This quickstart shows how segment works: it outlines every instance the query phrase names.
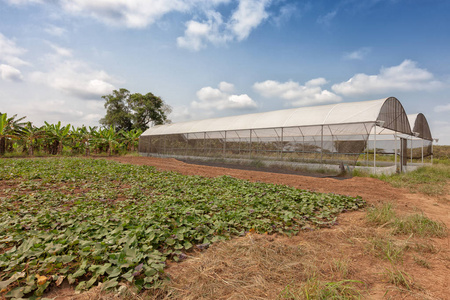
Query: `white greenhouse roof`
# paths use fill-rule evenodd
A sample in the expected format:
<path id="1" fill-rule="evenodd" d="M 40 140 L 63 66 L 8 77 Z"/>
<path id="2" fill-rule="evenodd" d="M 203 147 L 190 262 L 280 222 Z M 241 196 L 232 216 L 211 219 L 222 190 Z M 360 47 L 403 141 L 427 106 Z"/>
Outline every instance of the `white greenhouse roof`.
<path id="1" fill-rule="evenodd" d="M 147 130 L 142 134 L 143 136 L 154 135 L 182 134 L 204 132 L 227 131 L 257 129 L 306 126 L 339 124 L 364 123 L 376 122 L 383 105 L 387 100 L 392 98 L 358 102 L 342 103 L 330 105 L 307 107 L 289 109 L 259 113 L 234 116 L 176 123 L 160 125 L 152 127 Z"/>

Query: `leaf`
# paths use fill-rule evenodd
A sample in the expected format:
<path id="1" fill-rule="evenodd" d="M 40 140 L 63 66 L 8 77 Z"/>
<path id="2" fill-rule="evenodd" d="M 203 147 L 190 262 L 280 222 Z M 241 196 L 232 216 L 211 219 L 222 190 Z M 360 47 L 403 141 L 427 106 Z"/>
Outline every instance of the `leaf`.
<path id="1" fill-rule="evenodd" d="M 133 271 L 131 269 L 130 271 L 126 273 L 121 276 L 122 277 L 127 280 L 127 281 L 132 282 L 134 277 L 133 275 Z"/>
<path id="2" fill-rule="evenodd" d="M 85 274 L 87 272 L 83 269 L 78 269 L 78 270 L 70 276 L 73 278 L 77 278 Z"/>
<path id="3" fill-rule="evenodd" d="M 50 281 L 47 281 L 47 282 L 40 286 L 38 288 L 35 292 L 36 297 L 37 296 L 41 296 L 50 284 Z"/>
<path id="4" fill-rule="evenodd" d="M 23 290 L 24 292 L 24 287 L 17 287 L 6 294 L 5 297 L 10 298 L 22 298 L 24 295 Z"/>
<path id="5" fill-rule="evenodd" d="M 85 288 L 88 289 L 96 282 L 98 277 L 96 276 L 94 277 L 92 277 L 88 282 L 87 280 Z"/>
<path id="6" fill-rule="evenodd" d="M 166 244 L 170 246 L 175 244 L 175 240 L 172 238 L 166 239 Z"/>
<path id="7" fill-rule="evenodd" d="M 184 244 L 184 248 L 187 250 L 193 247 L 193 246 L 189 241 L 185 241 Z"/>
<path id="8" fill-rule="evenodd" d="M 36 276 L 38 286 L 39 285 L 44 285 L 47 281 L 48 278 L 45 276 L 40 276 L 38 273 Z"/>
<path id="9" fill-rule="evenodd" d="M 79 293 L 80 292 L 86 289 L 86 281 L 82 281 L 76 286 L 75 291 Z"/>
<path id="10" fill-rule="evenodd" d="M 117 267 L 110 267 L 106 270 L 106 274 L 107 272 L 110 278 L 111 276 L 111 278 L 119 276 L 121 273 L 121 269 Z"/>
<path id="11" fill-rule="evenodd" d="M 56 283 L 56 286 L 62 285 L 61 284 L 63 281 L 65 277 L 66 276 L 61 275 L 57 277 L 59 278 L 57 279 L 55 285 Z"/>
<path id="12" fill-rule="evenodd" d="M 112 288 L 118 285 L 118 283 L 117 278 L 104 282 L 101 286 L 101 290 L 103 291 L 104 290 L 108 290 L 106 289 Z"/>
<path id="13" fill-rule="evenodd" d="M 7 280 L 5 281 L 0 281 L 0 290 L 6 289 L 8 285 L 13 282 L 17 280 L 18 279 L 25 277 L 25 272 L 17 272 Z"/>

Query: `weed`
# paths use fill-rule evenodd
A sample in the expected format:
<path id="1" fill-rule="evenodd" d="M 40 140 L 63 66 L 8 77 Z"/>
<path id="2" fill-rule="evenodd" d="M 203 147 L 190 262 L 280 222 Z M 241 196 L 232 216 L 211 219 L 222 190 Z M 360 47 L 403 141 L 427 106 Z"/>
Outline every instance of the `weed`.
<path id="1" fill-rule="evenodd" d="M 408 248 L 407 241 L 401 244 L 395 243 L 390 239 L 385 237 L 377 237 L 370 240 L 370 245 L 369 251 L 373 252 L 376 256 L 389 261 L 393 263 L 403 260 L 404 251 Z"/>
<path id="2" fill-rule="evenodd" d="M 431 269 L 431 267 L 429 263 L 425 260 L 420 258 L 420 257 L 413 256 L 414 261 L 420 266 L 425 267 L 423 268 Z"/>
<path id="3" fill-rule="evenodd" d="M 266 167 L 265 163 L 262 161 L 258 159 L 254 159 L 256 160 L 252 160 L 249 165 L 250 166 L 257 168 L 262 168 Z"/>
<path id="4" fill-rule="evenodd" d="M 367 219 L 372 223 L 378 225 L 383 225 L 392 222 L 395 217 L 395 212 L 393 209 L 393 204 L 391 203 L 384 203 L 383 205 L 370 208 L 367 211 Z"/>
<path id="5" fill-rule="evenodd" d="M 349 272 L 349 263 L 348 259 L 336 259 L 335 261 L 334 259 L 331 265 L 331 269 L 333 273 L 338 275 L 337 277 L 345 279 L 348 276 Z"/>
<path id="6" fill-rule="evenodd" d="M 303 299 L 359 299 L 363 296 L 354 285 L 357 283 L 361 285 L 362 281 L 352 280 L 345 280 L 334 282 L 323 282 L 317 279 L 317 277 L 312 277 L 302 286 L 301 290 Z"/>
<path id="7" fill-rule="evenodd" d="M 411 248 L 417 252 L 421 253 L 425 253 L 434 254 L 438 252 L 438 251 L 434 245 L 431 241 L 427 241 L 426 243 L 417 243 L 419 242 L 414 243 L 413 247 Z"/>
<path id="8" fill-rule="evenodd" d="M 386 268 L 385 275 L 387 277 L 388 281 L 389 282 L 399 287 L 402 287 L 408 289 L 406 290 L 410 290 L 412 289 L 414 285 L 413 281 L 411 277 L 407 272 L 399 270 L 396 266 L 392 266 L 392 268 Z"/>
<path id="9" fill-rule="evenodd" d="M 422 214 L 413 214 L 400 219 L 396 220 L 393 225 L 394 229 L 394 234 L 415 234 L 424 237 L 447 237 L 447 228 L 445 224 L 441 222 L 437 222 L 430 219 Z"/>

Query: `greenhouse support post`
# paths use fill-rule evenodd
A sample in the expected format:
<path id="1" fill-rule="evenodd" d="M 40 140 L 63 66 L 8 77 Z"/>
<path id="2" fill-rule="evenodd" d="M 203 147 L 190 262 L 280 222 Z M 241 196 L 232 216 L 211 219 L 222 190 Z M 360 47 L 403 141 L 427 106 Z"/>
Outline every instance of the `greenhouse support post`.
<path id="1" fill-rule="evenodd" d="M 433 141 L 431 141 L 431 164 L 433 164 Z"/>
<path id="2" fill-rule="evenodd" d="M 375 123 L 374 130 L 374 173 L 376 173 L 376 125 Z"/>
<path id="3" fill-rule="evenodd" d="M 423 138 L 422 140 L 421 155 L 422 165 L 424 162 L 424 153 L 423 149 L 424 145 L 423 146 L 424 142 L 423 144 Z"/>
<path id="4" fill-rule="evenodd" d="M 395 144 L 394 154 L 395 158 L 394 159 L 395 168 L 397 171 L 397 132 L 395 132 L 394 135 L 394 146 Z"/>
<path id="5" fill-rule="evenodd" d="M 411 164 L 413 161 L 413 144 L 412 135 L 410 139 L 411 141 L 411 149 L 410 147 L 411 151 L 410 150 L 411 153 Z"/>
<path id="6" fill-rule="evenodd" d="M 323 124 L 321 127 L 321 164 L 323 161 Z"/>

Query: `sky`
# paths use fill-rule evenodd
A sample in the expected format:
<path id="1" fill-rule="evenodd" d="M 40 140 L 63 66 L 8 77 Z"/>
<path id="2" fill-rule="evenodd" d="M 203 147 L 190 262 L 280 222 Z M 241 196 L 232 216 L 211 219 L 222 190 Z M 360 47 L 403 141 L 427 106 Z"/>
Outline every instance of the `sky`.
<path id="1" fill-rule="evenodd" d="M 434 137 L 439 139 L 438 145 L 450 145 L 450 0 L 166 0 L 0 0 L 0 112 L 22 117 L 39 127 L 43 122 L 95 126 L 106 113 L 102 96 L 109 94 L 115 89 L 126 88 L 132 93 L 154 93 L 174 109 L 168 118 L 175 122 L 244 114 L 298 107 L 379 99 L 393 96 L 399 99 L 408 114 L 425 113 Z"/>

